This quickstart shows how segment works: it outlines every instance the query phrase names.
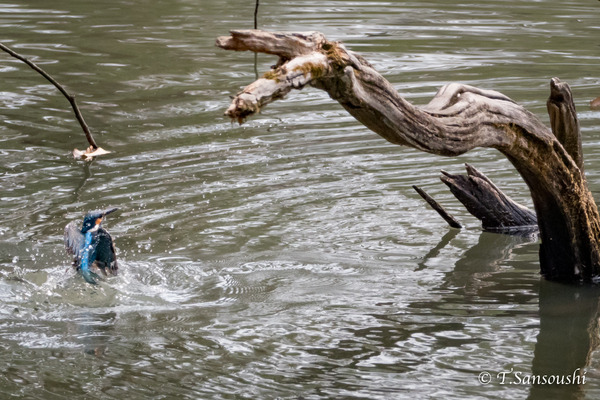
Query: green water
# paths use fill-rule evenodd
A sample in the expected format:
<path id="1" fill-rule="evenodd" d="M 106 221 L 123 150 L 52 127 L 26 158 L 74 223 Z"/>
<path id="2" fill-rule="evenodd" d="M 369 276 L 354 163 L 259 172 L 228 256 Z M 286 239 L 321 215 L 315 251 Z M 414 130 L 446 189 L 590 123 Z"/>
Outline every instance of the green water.
<path id="1" fill-rule="evenodd" d="M 65 99 L 40 76 L 2 52 L 0 58 L 0 398 L 176 399 L 397 399 L 497 399 L 598 398 L 600 394 L 600 356 L 598 352 L 598 289 L 551 284 L 540 279 L 536 240 L 485 233 L 438 179 L 440 169 L 460 173 L 466 161 L 484 172 L 517 201 L 531 206 L 528 190 L 510 164 L 493 150 L 477 150 L 451 160 L 391 145 L 356 122 L 323 92 L 308 88 L 270 106 L 240 128 L 222 115 L 232 94 L 255 79 L 253 54 L 219 51 L 213 40 L 231 29 L 252 28 L 255 2 L 199 0 L 141 1 L 0 1 L 0 41 L 34 60 L 75 94 L 99 144 L 113 153 L 87 164 L 71 159 L 71 149 L 87 145 Z M 501 91 L 545 120 L 550 78 L 557 76 L 571 85 L 581 121 L 588 183 L 600 201 L 600 112 L 590 110 L 588 101 L 600 95 L 600 2 L 488 0 L 475 2 L 261 1 L 258 27 L 271 30 L 319 30 L 365 56 L 411 103 L 426 104 L 441 85 L 455 81 Z M 121 208 L 104 223 L 116 240 L 121 275 L 92 288 L 73 272 L 62 244 L 63 226 L 90 210 L 112 206 Z M 586 384 L 557 386 L 520 383 L 516 376 L 571 374 L 579 368 L 585 372 Z M 413 183 L 422 186 L 467 226 L 453 231 L 412 190 Z M 264 72 L 277 60 L 261 54 L 257 69 Z M 481 385 L 478 377 L 489 372 L 493 381 Z"/>

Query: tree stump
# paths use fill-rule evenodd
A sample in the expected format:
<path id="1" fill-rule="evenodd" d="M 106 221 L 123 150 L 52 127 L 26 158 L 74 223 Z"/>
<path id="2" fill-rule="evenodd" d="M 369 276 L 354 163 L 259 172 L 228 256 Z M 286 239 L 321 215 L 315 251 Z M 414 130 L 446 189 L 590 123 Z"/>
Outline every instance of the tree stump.
<path id="1" fill-rule="evenodd" d="M 308 85 L 324 90 L 361 123 L 393 144 L 408 146 L 430 153 L 445 156 L 456 156 L 478 147 L 494 148 L 504 154 L 521 175 L 531 191 L 540 233 L 540 257 L 541 273 L 548 279 L 566 281 L 591 281 L 600 276 L 600 216 L 583 174 L 580 148 L 570 135 L 577 131 L 565 116 L 574 116 L 574 109 L 560 108 L 569 101 L 564 96 L 565 86 L 555 77 L 550 84 L 555 94 L 552 101 L 558 104 L 557 123 L 553 122 L 554 132 L 564 131 L 569 140 L 559 138 L 533 114 L 499 92 L 453 83 L 443 86 L 427 106 L 416 107 L 400 96 L 388 81 L 384 78 L 361 56 L 347 49 L 341 43 L 327 40 L 322 33 L 274 33 L 257 30 L 239 30 L 217 40 L 217 46 L 229 50 L 261 52 L 279 56 L 279 61 L 275 67 L 235 96 L 225 115 L 241 122 L 271 102 L 282 98 L 293 89 L 301 89 Z"/>
<path id="2" fill-rule="evenodd" d="M 466 164 L 467 175 L 451 174 L 442 170 L 441 181 L 447 185 L 458 200 L 466 207 L 468 211 L 482 222 L 482 228 L 486 231 L 500 233 L 526 235 L 538 231 L 537 219 L 535 213 L 524 206 L 512 200 L 499 189 L 489 178 L 469 164 Z"/>

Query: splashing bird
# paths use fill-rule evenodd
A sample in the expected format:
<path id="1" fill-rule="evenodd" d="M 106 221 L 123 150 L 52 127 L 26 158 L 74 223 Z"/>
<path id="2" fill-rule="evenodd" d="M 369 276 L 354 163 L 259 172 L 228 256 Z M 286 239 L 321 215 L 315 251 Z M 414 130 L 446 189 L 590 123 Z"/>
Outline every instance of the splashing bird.
<path id="1" fill-rule="evenodd" d="M 96 284 L 100 273 L 104 276 L 112 275 L 116 275 L 118 267 L 114 245 L 112 238 L 108 232 L 101 225 L 106 215 L 118 210 L 117 207 L 102 211 L 94 211 L 87 214 L 84 218 L 81 229 L 74 220 L 65 227 L 64 238 L 65 246 L 68 253 L 74 255 L 74 259 L 73 266 L 80 271 L 85 280 L 91 284 Z"/>

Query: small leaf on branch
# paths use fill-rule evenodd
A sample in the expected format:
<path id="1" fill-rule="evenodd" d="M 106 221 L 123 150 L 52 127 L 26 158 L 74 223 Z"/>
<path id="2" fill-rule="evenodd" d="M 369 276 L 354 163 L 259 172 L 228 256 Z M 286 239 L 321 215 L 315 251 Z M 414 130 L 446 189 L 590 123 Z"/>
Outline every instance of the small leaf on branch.
<path id="1" fill-rule="evenodd" d="M 74 149 L 72 154 L 75 159 L 81 159 L 87 161 L 92 161 L 95 157 L 111 153 L 107 151 L 100 147 L 96 148 L 89 146 L 85 151 L 77 150 L 79 149 Z"/>

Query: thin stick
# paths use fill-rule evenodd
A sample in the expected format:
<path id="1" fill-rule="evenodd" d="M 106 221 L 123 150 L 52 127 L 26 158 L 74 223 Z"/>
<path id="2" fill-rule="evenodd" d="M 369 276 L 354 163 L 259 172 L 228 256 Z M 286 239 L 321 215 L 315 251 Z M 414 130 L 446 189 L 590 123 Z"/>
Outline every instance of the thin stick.
<path id="1" fill-rule="evenodd" d="M 254 14 L 254 29 L 257 29 L 258 25 L 258 16 L 259 0 L 256 0 L 256 2 Z"/>
<path id="2" fill-rule="evenodd" d="M 256 0 L 254 14 L 254 29 L 256 30 L 258 26 L 258 18 L 259 0 Z M 256 79 L 258 79 L 258 70 L 257 66 L 258 60 L 258 53 L 254 53 L 254 68 Z"/>
<path id="3" fill-rule="evenodd" d="M 14 57 L 22 61 L 39 73 L 57 88 L 67 99 L 71 105 L 77 119 L 83 130 L 90 145 L 96 150 L 98 146 L 95 141 L 88 126 L 85 121 L 76 103 L 74 96 L 67 92 L 65 88 L 41 68 L 28 59 L 15 52 L 0 42 L 0 49 Z"/>
<path id="4" fill-rule="evenodd" d="M 451 215 L 436 201 L 428 194 L 424 191 L 415 185 L 412 186 L 423 199 L 453 228 L 462 228 L 462 225 Z"/>

